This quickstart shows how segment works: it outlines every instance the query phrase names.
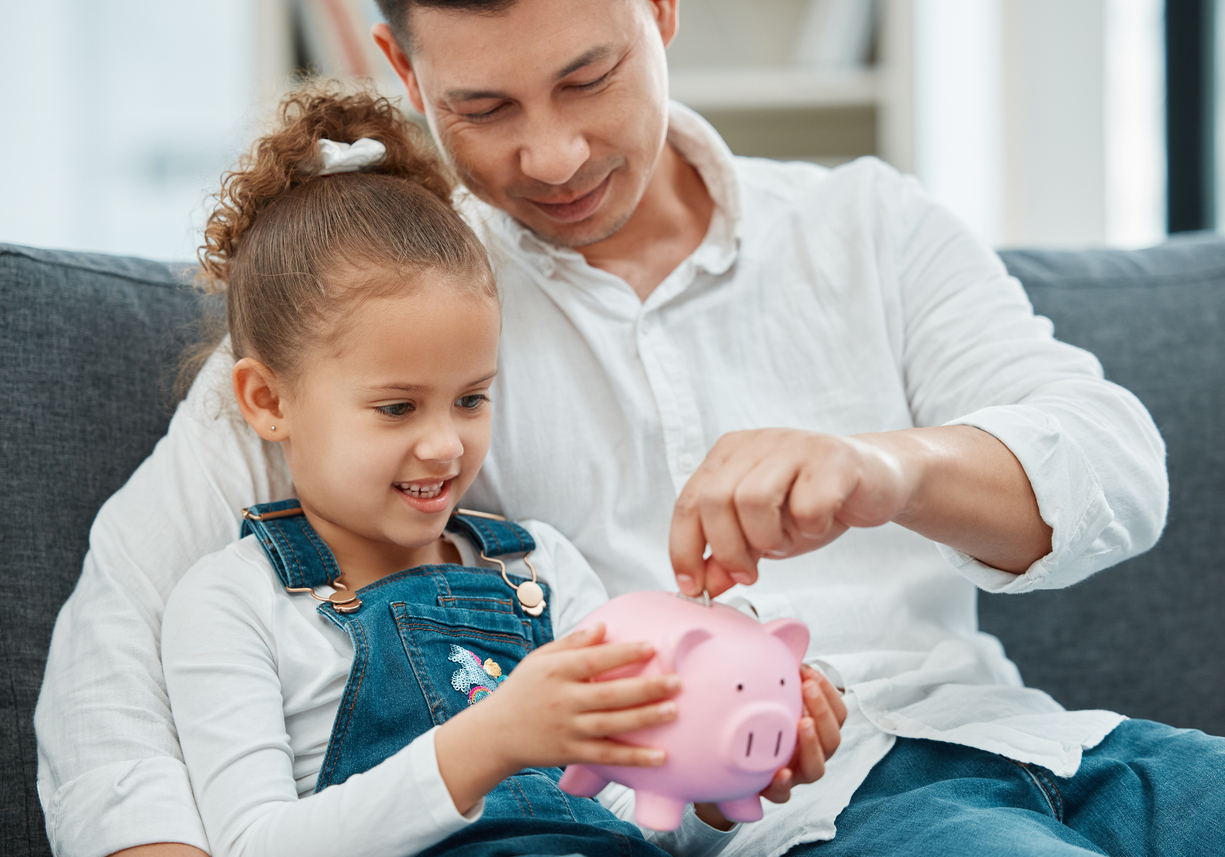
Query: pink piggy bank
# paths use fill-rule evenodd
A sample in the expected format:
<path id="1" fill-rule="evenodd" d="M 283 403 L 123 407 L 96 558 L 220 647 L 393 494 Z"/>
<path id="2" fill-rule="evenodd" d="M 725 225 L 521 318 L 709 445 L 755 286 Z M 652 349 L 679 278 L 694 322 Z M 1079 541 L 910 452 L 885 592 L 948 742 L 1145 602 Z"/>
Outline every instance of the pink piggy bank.
<path id="1" fill-rule="evenodd" d="M 661 831 L 678 828 L 687 802 L 714 802 L 729 821 L 757 821 L 763 816 L 759 792 L 768 785 L 777 770 L 790 762 L 802 709 L 799 666 L 809 640 L 808 628 L 798 620 L 786 619 L 763 624 L 728 606 L 716 603 L 706 607 L 665 592 L 644 591 L 619 596 L 589 614 L 579 627 L 602 621 L 606 626 L 606 642 L 652 641 L 657 653 L 649 662 L 603 674 L 602 679 L 676 671 L 682 679 L 677 718 L 669 724 L 623 733 L 617 740 L 665 749 L 666 764 L 653 768 L 576 764 L 566 767 L 559 786 L 570 794 L 592 797 L 612 780 L 634 788 L 636 795 L 636 819 L 640 825 Z"/>

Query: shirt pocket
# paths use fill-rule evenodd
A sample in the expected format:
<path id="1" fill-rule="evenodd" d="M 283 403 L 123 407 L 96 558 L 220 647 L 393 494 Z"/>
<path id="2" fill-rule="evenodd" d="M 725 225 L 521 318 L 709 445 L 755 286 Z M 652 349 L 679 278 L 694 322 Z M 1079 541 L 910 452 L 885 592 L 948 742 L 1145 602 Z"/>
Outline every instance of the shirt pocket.
<path id="1" fill-rule="evenodd" d="M 414 672 L 435 724 L 440 724 L 496 691 L 512 670 L 533 648 L 520 619 L 513 614 L 499 610 L 435 607 L 393 601 L 390 606 L 405 653 Z"/>

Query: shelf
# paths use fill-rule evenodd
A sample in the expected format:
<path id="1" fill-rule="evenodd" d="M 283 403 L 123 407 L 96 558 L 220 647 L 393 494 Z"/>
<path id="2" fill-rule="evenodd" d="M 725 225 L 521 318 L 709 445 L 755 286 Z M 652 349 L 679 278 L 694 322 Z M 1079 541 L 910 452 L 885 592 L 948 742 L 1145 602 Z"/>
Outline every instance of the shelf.
<path id="1" fill-rule="evenodd" d="M 734 69 L 674 69 L 670 71 L 670 93 L 672 98 L 698 111 L 715 110 L 761 110 L 871 107 L 878 103 L 880 87 L 876 70 L 871 68 L 836 71 L 781 67 L 769 68 L 758 67 Z"/>

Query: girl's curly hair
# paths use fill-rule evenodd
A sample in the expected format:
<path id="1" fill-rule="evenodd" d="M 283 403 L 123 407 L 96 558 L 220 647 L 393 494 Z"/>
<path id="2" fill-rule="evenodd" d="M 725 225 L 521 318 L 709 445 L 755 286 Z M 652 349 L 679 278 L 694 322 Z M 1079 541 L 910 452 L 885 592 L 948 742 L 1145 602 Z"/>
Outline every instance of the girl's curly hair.
<path id="1" fill-rule="evenodd" d="M 223 179 L 198 252 L 201 269 L 197 280 L 205 292 L 226 294 L 226 320 L 236 359 L 252 355 L 291 381 L 305 347 L 335 338 L 343 328 L 344 311 L 353 302 L 411 290 L 423 271 L 461 273 L 465 288 L 497 298 L 486 250 L 450 204 L 454 182 L 420 130 L 389 101 L 369 90 L 347 91 L 338 81 L 312 81 L 285 96 L 278 109 L 276 129 L 256 141 L 251 150 Z M 320 138 L 349 143 L 364 137 L 376 139 L 387 148 L 383 163 L 358 172 L 318 176 Z"/>

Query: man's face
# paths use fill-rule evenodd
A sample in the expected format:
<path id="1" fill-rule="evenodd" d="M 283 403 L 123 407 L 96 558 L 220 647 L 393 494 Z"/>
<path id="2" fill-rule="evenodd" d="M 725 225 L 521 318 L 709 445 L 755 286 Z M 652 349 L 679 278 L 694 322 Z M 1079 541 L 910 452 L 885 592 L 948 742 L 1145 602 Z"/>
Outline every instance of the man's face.
<path id="1" fill-rule="evenodd" d="M 665 140 L 667 124 L 667 75 L 664 48 L 675 32 L 676 0 L 519 0 L 504 13 L 492 16 L 419 7 L 410 12 L 414 43 L 410 66 L 403 73 L 409 92 L 466 185 L 482 199 L 503 210 L 546 239 L 562 246 L 582 247 L 612 237 L 632 215 L 651 180 Z"/>

